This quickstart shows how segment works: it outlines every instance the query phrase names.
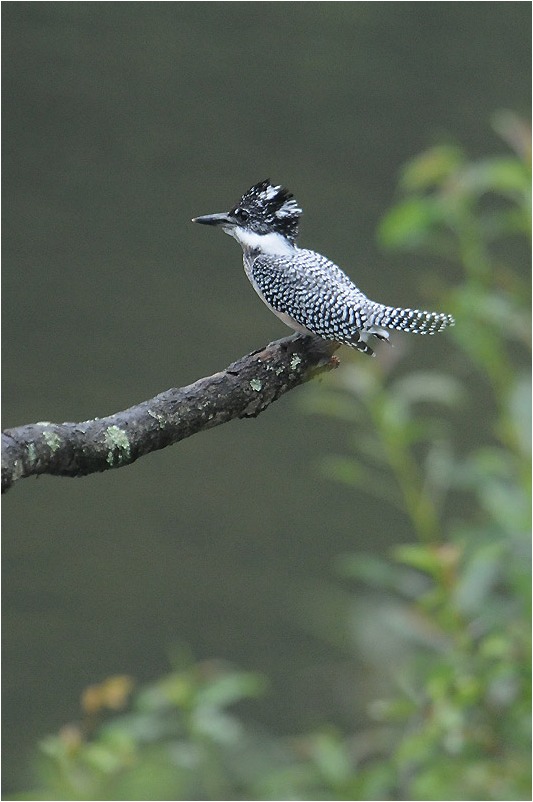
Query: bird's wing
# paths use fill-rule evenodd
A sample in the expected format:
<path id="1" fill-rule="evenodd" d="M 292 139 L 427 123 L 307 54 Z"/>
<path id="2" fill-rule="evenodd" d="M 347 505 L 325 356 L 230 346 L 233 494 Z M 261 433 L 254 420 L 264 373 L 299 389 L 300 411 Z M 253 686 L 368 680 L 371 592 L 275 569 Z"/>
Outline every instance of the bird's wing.
<path id="1" fill-rule="evenodd" d="M 253 263 L 250 272 L 252 281 L 268 305 L 278 312 L 293 319 L 301 326 L 321 337 L 353 345 L 359 340 L 359 330 L 364 329 L 367 321 L 365 306 L 367 299 L 340 269 L 326 258 L 313 252 L 300 249 L 292 256 L 278 256 L 258 255 Z"/>

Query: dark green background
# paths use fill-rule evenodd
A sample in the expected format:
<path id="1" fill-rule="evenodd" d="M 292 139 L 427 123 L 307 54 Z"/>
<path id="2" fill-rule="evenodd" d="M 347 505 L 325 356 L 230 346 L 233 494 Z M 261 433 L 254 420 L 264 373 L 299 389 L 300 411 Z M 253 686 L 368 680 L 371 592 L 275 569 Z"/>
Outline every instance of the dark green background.
<path id="1" fill-rule="evenodd" d="M 223 234 L 191 225 L 191 216 L 228 209 L 251 184 L 267 176 L 290 187 L 305 210 L 300 241 L 336 259 L 372 298 L 396 304 L 428 306 L 435 275 L 452 284 L 456 276 L 451 265 L 379 253 L 374 228 L 392 201 L 400 165 L 423 148 L 442 139 L 461 142 L 473 157 L 504 149 L 488 125 L 493 112 L 504 107 L 526 115 L 529 104 L 529 3 L 45 3 L 2 3 L 3 12 L 3 153 L 4 427 L 42 420 L 78 420 L 108 414 L 222 368 L 237 357 L 287 332 L 259 301 L 243 275 L 240 249 Z M 185 640 L 199 658 L 218 656 L 271 675 L 271 696 L 253 714 L 280 731 L 294 731 L 327 719 L 355 728 L 369 678 L 346 662 L 342 631 L 332 632 L 333 608 L 321 604 L 321 592 L 334 582 L 333 557 L 346 549 L 377 548 L 411 536 L 406 522 L 373 500 L 322 479 L 315 465 L 322 455 L 347 448 L 347 428 L 301 414 L 298 390 L 254 421 L 232 423 L 150 456 L 128 468 L 78 480 L 50 478 L 20 482 L 6 497 L 4 507 L 4 770 L 6 788 L 29 784 L 22 772 L 27 751 L 37 737 L 76 717 L 82 687 L 117 671 L 144 681 L 166 671 L 172 645 Z M 450 364 L 454 353 L 445 335 L 437 340 L 408 340 L 407 367 Z M 322 608 L 329 641 L 321 636 L 316 607 Z M 365 358 L 343 351 L 343 363 Z"/>

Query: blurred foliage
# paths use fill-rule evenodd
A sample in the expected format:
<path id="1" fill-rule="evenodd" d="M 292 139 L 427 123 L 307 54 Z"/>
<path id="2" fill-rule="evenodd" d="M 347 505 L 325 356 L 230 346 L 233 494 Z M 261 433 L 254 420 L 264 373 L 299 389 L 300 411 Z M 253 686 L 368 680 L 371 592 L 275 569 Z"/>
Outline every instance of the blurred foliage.
<path id="1" fill-rule="evenodd" d="M 106 712 L 126 707 L 133 686 L 131 678 L 123 676 L 112 677 L 83 691 L 81 703 L 83 715 L 82 721 L 64 726 L 57 735 L 50 736 L 42 742 L 36 768 L 39 780 L 35 790 L 16 798 L 43 800 L 74 800 L 279 799 L 284 798 L 309 799 L 319 792 L 323 798 L 353 799 L 357 786 L 349 744 L 333 730 L 298 738 L 274 738 L 259 729 L 245 724 L 227 709 L 231 705 L 255 697 L 265 689 L 265 681 L 257 675 L 238 671 L 221 662 L 194 663 L 185 651 L 174 661 L 179 664 L 173 672 L 134 694 L 128 711 L 105 720 Z"/>
<path id="2" fill-rule="evenodd" d="M 395 637 L 406 646 L 389 675 L 397 690 L 390 699 L 373 702 L 371 713 L 377 722 L 391 726 L 394 743 L 359 770 L 363 773 L 389 769 L 378 789 L 380 799 L 530 799 L 530 602 L 531 464 L 530 285 L 518 260 L 526 256 L 531 234 L 531 138 L 523 123 L 510 113 L 499 113 L 493 125 L 514 153 L 470 162 L 458 147 L 440 146 L 423 153 L 405 166 L 400 181 L 401 199 L 380 224 L 380 240 L 387 248 L 420 250 L 461 268 L 461 280 L 454 289 L 442 293 L 442 308 L 454 314 L 457 324 L 450 332 L 459 348 L 453 356 L 453 375 L 436 371 L 401 373 L 401 358 L 387 353 L 383 359 L 359 364 L 333 378 L 332 383 L 313 397 L 313 410 L 353 423 L 353 454 L 330 457 L 325 467 L 329 475 L 374 496 L 410 519 L 415 542 L 396 547 L 387 559 L 367 554 L 344 555 L 337 560 L 340 573 L 358 583 L 358 594 L 370 590 L 375 608 L 394 609 Z M 457 443 L 453 441 L 454 420 L 466 403 L 479 408 L 479 431 Z M 373 621 L 379 627 L 378 610 Z"/>
<path id="3" fill-rule="evenodd" d="M 531 380 L 526 357 L 530 330 L 530 288 L 512 262 L 517 242 L 530 235 L 530 137 L 522 122 L 508 112 L 495 116 L 494 127 L 511 148 L 511 155 L 470 161 L 458 147 L 435 147 L 406 164 L 400 182 L 402 198 L 383 220 L 379 236 L 385 247 L 426 251 L 461 267 L 461 282 L 452 290 L 442 291 L 442 308 L 455 314 L 453 375 L 436 371 L 402 373 L 401 356 L 355 362 L 306 397 L 309 411 L 336 417 L 353 426 L 352 453 L 328 458 L 324 467 L 329 476 L 375 496 L 411 521 L 414 542 L 397 546 L 387 558 L 369 554 L 341 555 L 336 566 L 344 581 L 357 586 L 354 595 L 354 649 L 383 673 L 383 654 L 388 655 L 389 698 L 376 698 L 370 705 L 368 723 L 347 736 L 332 728 L 297 738 L 278 738 L 244 722 L 250 717 L 228 710 L 266 690 L 263 679 L 215 662 L 197 663 L 182 654 L 172 674 L 136 692 L 129 677 L 113 677 L 83 691 L 81 723 L 69 725 L 41 744 L 35 791 L 19 799 L 306 799 L 516 800 L 530 798 L 530 638 Z M 453 421 L 465 403 L 480 404 L 480 437 L 473 449 L 453 440 Z M 473 374 L 482 383 L 482 397 L 473 397 Z M 466 502 L 461 516 L 454 510 L 457 498 Z M 366 593 L 371 603 L 361 607 Z"/>

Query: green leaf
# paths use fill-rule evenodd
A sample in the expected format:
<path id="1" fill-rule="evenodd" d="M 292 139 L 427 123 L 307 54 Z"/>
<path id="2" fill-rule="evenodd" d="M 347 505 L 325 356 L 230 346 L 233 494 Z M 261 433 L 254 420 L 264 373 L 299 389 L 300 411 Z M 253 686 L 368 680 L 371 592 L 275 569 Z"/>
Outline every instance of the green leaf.
<path id="1" fill-rule="evenodd" d="M 512 536 L 530 528 L 530 500 L 518 486 L 513 482 L 494 479 L 481 486 L 479 490 L 479 497 L 485 509 L 504 532 Z"/>
<path id="2" fill-rule="evenodd" d="M 244 728 L 240 721 L 217 708 L 209 706 L 201 706 L 194 709 L 191 718 L 192 727 L 194 735 L 201 735 L 219 744 L 229 745 L 237 743 L 242 737 L 244 732 Z"/>
<path id="3" fill-rule="evenodd" d="M 464 161 L 463 151 L 459 147 L 448 145 L 439 145 L 427 150 L 407 163 L 403 169 L 399 184 L 401 188 L 409 192 L 423 190 L 439 185 L 457 170 Z"/>
<path id="4" fill-rule="evenodd" d="M 400 562 L 423 571 L 432 576 L 439 576 L 442 570 L 447 568 L 455 563 L 459 555 L 459 549 L 451 544 L 446 544 L 438 548 L 423 545 L 413 544 L 405 544 L 397 547 L 393 549 L 393 558 Z"/>
<path id="5" fill-rule="evenodd" d="M 263 677 L 250 672 L 232 672 L 222 674 L 212 680 L 198 691 L 196 699 L 196 705 L 220 708 L 225 707 L 243 699 L 259 696 L 265 689 L 265 681 Z"/>
<path id="6" fill-rule="evenodd" d="M 454 602 L 459 610 L 468 615 L 473 615 L 481 609 L 490 593 L 500 573 L 500 566 L 503 550 L 501 543 L 493 543 L 477 548 L 472 558 L 462 570 L 454 590 L 453 596 Z"/>
<path id="7" fill-rule="evenodd" d="M 418 572 L 385 560 L 372 554 L 364 553 L 349 554 L 341 555 L 335 562 L 338 573 L 342 576 L 362 581 L 374 588 L 381 588 L 399 593 L 408 598 L 416 598 L 428 589 L 428 580 Z"/>
<path id="8" fill-rule="evenodd" d="M 497 193 L 515 199 L 529 197 L 530 187 L 530 175 L 524 164 L 514 157 L 497 157 L 489 158 L 472 163 L 463 169 L 458 177 L 464 192 L 478 196 L 490 192 Z"/>
<path id="9" fill-rule="evenodd" d="M 319 733 L 312 737 L 310 747 L 312 759 L 329 786 L 334 787 L 346 782 L 350 777 L 352 770 L 350 758 L 345 744 L 339 737 L 329 733 Z"/>
<path id="10" fill-rule="evenodd" d="M 513 429 L 516 441 L 524 455 L 529 458 L 531 453 L 532 443 L 532 422 L 531 418 L 532 398 L 531 376 L 524 374 L 518 377 L 511 389 L 507 402 L 509 424 Z"/>
<path id="11" fill-rule="evenodd" d="M 440 215 L 436 213 L 438 208 L 433 198 L 410 198 L 399 203 L 388 212 L 381 221 L 378 228 L 378 239 L 385 248 L 417 248 L 423 245 L 429 240 L 433 228 Z"/>

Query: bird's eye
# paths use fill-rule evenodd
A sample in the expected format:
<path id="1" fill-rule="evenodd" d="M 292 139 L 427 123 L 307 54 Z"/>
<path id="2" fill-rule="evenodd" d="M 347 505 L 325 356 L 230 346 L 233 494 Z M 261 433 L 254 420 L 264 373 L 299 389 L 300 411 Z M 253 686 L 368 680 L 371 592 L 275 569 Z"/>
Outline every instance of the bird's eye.
<path id="1" fill-rule="evenodd" d="M 240 220 L 245 221 L 249 219 L 249 212 L 239 207 L 235 211 L 235 216 L 240 219 Z"/>

